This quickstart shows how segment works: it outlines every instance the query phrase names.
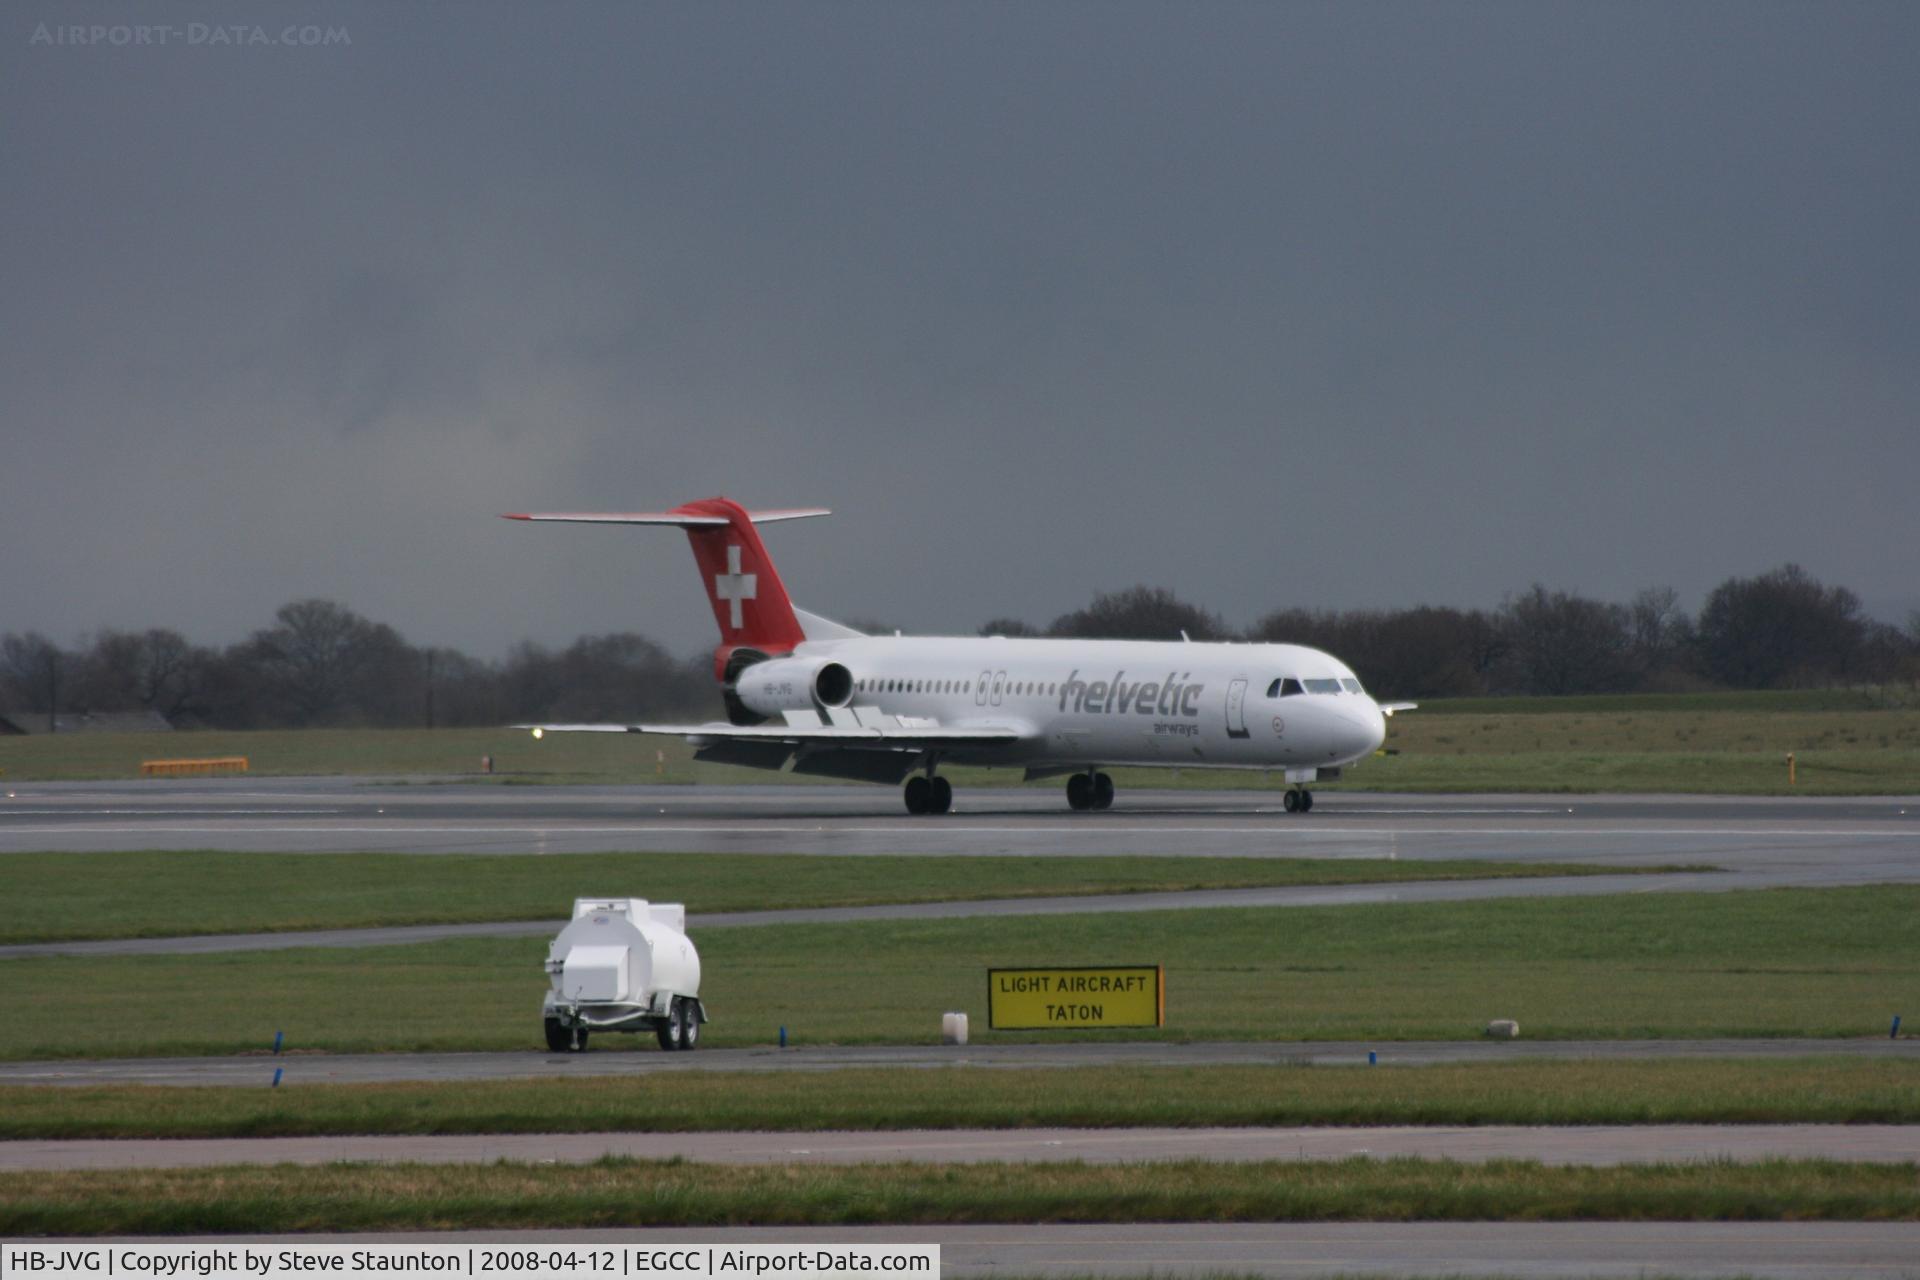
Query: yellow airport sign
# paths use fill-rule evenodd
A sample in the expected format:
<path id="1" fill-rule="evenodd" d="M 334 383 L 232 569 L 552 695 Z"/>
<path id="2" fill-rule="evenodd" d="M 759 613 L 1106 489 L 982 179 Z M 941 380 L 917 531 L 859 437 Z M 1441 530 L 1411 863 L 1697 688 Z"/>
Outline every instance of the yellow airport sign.
<path id="1" fill-rule="evenodd" d="M 1088 1027 L 1156 1027 L 1164 1024 L 1164 969 L 1154 965 L 1086 967 L 1068 966 L 989 970 L 989 1029 L 1054 1029 Z"/>

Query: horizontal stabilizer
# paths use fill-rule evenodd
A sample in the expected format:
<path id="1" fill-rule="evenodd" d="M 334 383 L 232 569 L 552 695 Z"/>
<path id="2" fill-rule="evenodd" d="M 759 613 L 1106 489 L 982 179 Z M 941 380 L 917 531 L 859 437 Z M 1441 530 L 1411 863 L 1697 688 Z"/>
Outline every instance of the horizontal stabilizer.
<path id="1" fill-rule="evenodd" d="M 506 514 L 503 518 L 526 521 L 640 525 L 695 528 L 726 525 L 730 522 L 725 515 L 670 512 L 646 513 L 522 513 Z M 758 524 L 828 515 L 831 510 L 820 508 L 761 510 L 748 513 L 750 521 Z"/>
<path id="2" fill-rule="evenodd" d="M 729 498 L 717 496 L 683 503 L 667 511 L 618 513 L 570 512 L 518 513 L 504 517 L 520 521 L 676 527 L 687 535 L 722 641 L 715 653 L 715 678 L 727 683 L 729 652 L 744 647 L 771 656 L 788 654 L 808 638 L 792 611 L 790 600 L 755 525 L 830 514 L 825 508 L 784 508 L 750 512 Z"/>
<path id="3" fill-rule="evenodd" d="M 530 730 L 536 738 L 550 732 L 601 732 L 616 733 L 639 732 L 635 726 L 612 723 L 551 723 L 547 724 L 514 724 L 509 728 Z"/>
<path id="4" fill-rule="evenodd" d="M 807 639 L 813 641 L 864 638 L 865 633 L 801 609 L 795 606 L 793 612 Z"/>

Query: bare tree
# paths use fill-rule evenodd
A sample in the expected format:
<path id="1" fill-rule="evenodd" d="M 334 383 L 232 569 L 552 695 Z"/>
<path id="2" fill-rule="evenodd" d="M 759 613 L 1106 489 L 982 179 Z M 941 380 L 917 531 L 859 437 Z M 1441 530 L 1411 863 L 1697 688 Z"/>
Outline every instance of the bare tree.
<path id="1" fill-rule="evenodd" d="M 48 732 L 55 731 L 62 695 L 62 682 L 71 663 L 69 656 L 39 632 L 8 633 L 0 640 L 0 683 L 5 684 L 9 701 L 32 711 L 46 713 Z"/>
<path id="2" fill-rule="evenodd" d="M 435 647 L 425 652 L 423 715 L 428 726 L 462 727 L 498 724 L 510 718 L 503 692 L 500 668 L 454 649 Z"/>
<path id="3" fill-rule="evenodd" d="M 1512 643 L 1509 661 L 1524 692 L 1551 695 L 1615 691 L 1632 684 L 1626 608 L 1561 592 L 1551 592 L 1538 583 L 1525 594 L 1509 602 L 1504 611 Z"/>
<path id="4" fill-rule="evenodd" d="M 1636 682 L 1643 687 L 1684 678 L 1679 675 L 1690 657 L 1694 640 L 1693 620 L 1678 606 L 1678 594 L 1670 587 L 1653 587 L 1640 591 L 1627 608 L 1628 651 Z"/>
<path id="5" fill-rule="evenodd" d="M 1864 622 L 1856 669 L 1857 674 L 1865 680 L 1880 684 L 1889 684 L 1897 682 L 1920 683 L 1920 647 L 1902 629 L 1883 622 L 1869 620 Z"/>
<path id="6" fill-rule="evenodd" d="M 1215 614 L 1180 600 L 1166 589 L 1140 585 L 1122 591 L 1098 594 L 1088 607 L 1056 618 L 1046 633 L 1057 637 L 1178 640 L 1183 631 L 1193 640 L 1227 639 L 1230 631 Z"/>
<path id="7" fill-rule="evenodd" d="M 1299 609 L 1276 611 L 1257 622 L 1249 635 L 1256 640 L 1310 645 L 1336 655 L 1351 666 L 1370 690 L 1384 697 L 1423 698 L 1485 694 L 1489 673 L 1504 653 L 1503 632 L 1484 612 L 1429 606 L 1398 610 L 1309 611 Z"/>
<path id="8" fill-rule="evenodd" d="M 337 718 L 348 709 L 354 681 L 392 631 L 380 627 L 332 600 L 312 599 L 285 604 L 275 613 L 276 626 L 256 632 L 246 646 L 244 655 L 257 670 L 266 699 L 285 719 L 296 725 L 313 725 Z"/>
<path id="9" fill-rule="evenodd" d="M 500 695 L 507 716 L 517 720 L 551 719 L 551 708 L 558 702 L 563 686 L 560 664 L 552 651 L 534 642 L 524 640 L 511 649 L 500 673 Z"/>
<path id="10" fill-rule="evenodd" d="M 632 632 L 580 638 L 565 650 L 556 652 L 529 643 L 515 647 L 501 675 L 502 700 L 514 718 L 604 722 L 618 722 L 678 715 L 710 716 L 719 710 L 709 659 L 703 655 L 679 661 L 651 640 Z"/>
<path id="11" fill-rule="evenodd" d="M 1712 592 L 1702 610 L 1698 627 L 1698 648 L 1705 671 L 1720 683 L 1739 688 L 1774 688 L 1816 684 L 1854 675 L 1866 632 L 1857 595 L 1843 587 L 1825 587 L 1796 564 L 1788 564 L 1757 577 L 1728 579 Z"/>
<path id="12" fill-rule="evenodd" d="M 81 697 L 90 709 L 151 709 L 171 719 L 192 712 L 198 703 L 212 655 L 173 630 L 156 628 L 140 632 L 107 630 L 99 633 L 79 663 Z"/>

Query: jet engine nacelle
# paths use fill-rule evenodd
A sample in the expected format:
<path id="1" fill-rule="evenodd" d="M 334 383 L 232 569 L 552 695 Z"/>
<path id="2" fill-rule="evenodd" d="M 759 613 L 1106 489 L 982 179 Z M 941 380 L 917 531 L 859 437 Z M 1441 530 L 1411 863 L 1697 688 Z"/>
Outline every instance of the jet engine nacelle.
<path id="1" fill-rule="evenodd" d="M 733 690 L 740 703 L 759 716 L 774 718 L 786 711 L 846 707 L 852 699 L 854 681 L 849 669 L 839 662 L 788 657 L 756 663 L 738 672 Z"/>

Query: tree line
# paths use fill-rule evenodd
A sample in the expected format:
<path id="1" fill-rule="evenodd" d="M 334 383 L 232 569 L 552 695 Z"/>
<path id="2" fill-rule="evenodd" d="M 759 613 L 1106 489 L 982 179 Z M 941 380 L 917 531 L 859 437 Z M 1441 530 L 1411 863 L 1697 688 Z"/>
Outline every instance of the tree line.
<path id="1" fill-rule="evenodd" d="M 520 643 L 502 661 L 481 660 L 451 648 L 413 646 L 389 625 L 371 621 L 333 600 L 311 599 L 288 603 L 275 612 L 273 624 L 224 649 L 194 644 L 172 629 L 104 630 L 74 649 L 64 649 L 37 632 L 0 635 L 0 708 L 17 713 L 156 711 L 178 726 L 238 729 L 317 726 L 472 727 L 527 721 L 611 722 L 641 718 L 710 717 L 722 709 L 707 656 L 679 659 L 645 636 L 629 632 L 583 637 L 560 649 Z"/>
<path id="2" fill-rule="evenodd" d="M 982 628 L 982 634 L 1265 641 L 1304 644 L 1331 652 L 1349 664 L 1376 695 L 1398 698 L 1800 688 L 1920 681 L 1920 613 L 1903 630 L 1867 617 L 1851 589 L 1824 585 L 1792 563 L 1754 578 L 1730 578 L 1711 591 L 1697 616 L 1682 610 L 1672 588 L 1644 589 L 1625 605 L 1536 585 L 1492 610 L 1427 605 L 1383 610 L 1276 609 L 1238 634 L 1217 616 L 1162 589 L 1143 586 L 1098 596 L 1088 607 L 1059 616 L 1042 631 L 1014 619 L 996 619 Z"/>
<path id="3" fill-rule="evenodd" d="M 1710 594 L 1697 615 L 1682 611 L 1671 588 L 1649 588 L 1622 605 L 1536 585 L 1493 610 L 1432 606 L 1379 610 L 1277 609 L 1241 632 L 1164 588 L 1144 586 L 1108 593 L 1038 629 L 1016 618 L 993 618 L 980 634 L 1094 638 L 1280 641 L 1322 648 L 1347 661 L 1376 696 L 1397 698 L 1815 687 L 1862 683 L 1920 683 L 1920 614 L 1903 630 L 1866 617 L 1853 591 L 1821 583 L 1791 563 L 1757 577 L 1728 579 Z M 180 727 L 483 726 L 522 721 L 619 721 L 715 717 L 722 711 L 707 653 L 677 658 L 643 635 L 627 632 L 582 637 L 562 649 L 524 642 L 494 662 L 446 647 L 414 647 L 390 626 L 369 620 L 337 602 L 311 598 L 282 605 L 270 624 L 226 649 L 196 645 L 172 629 L 104 630 L 68 649 L 35 632 L 0 635 L 0 710 L 43 715 L 154 710 Z"/>

